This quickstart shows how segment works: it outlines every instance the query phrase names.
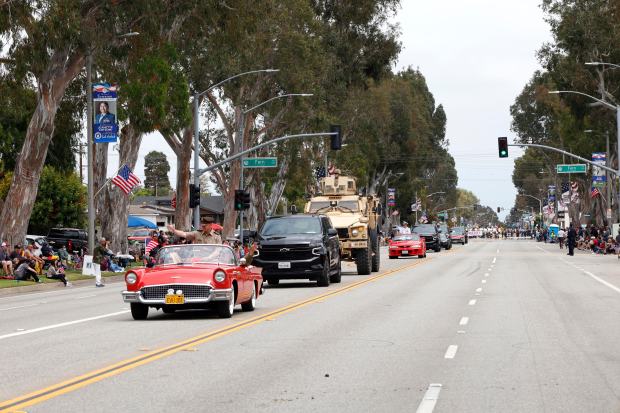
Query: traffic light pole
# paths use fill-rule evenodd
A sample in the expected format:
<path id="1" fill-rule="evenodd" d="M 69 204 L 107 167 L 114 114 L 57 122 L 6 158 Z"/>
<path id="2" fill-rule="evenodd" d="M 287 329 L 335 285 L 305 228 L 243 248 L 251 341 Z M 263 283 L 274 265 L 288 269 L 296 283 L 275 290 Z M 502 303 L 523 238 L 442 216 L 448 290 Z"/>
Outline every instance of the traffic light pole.
<path id="1" fill-rule="evenodd" d="M 238 131 L 240 139 L 240 150 L 243 154 L 244 144 L 244 138 L 245 118 L 245 114 L 243 110 L 240 110 L 239 130 Z M 239 235 L 241 247 L 243 251 L 243 243 L 244 235 L 243 231 L 244 208 L 242 207 L 239 213 L 240 223 L 240 231 Z M 240 182 L 240 190 L 244 190 L 244 171 L 243 160 L 244 156 L 243 155 L 239 158 L 241 159 Z"/>

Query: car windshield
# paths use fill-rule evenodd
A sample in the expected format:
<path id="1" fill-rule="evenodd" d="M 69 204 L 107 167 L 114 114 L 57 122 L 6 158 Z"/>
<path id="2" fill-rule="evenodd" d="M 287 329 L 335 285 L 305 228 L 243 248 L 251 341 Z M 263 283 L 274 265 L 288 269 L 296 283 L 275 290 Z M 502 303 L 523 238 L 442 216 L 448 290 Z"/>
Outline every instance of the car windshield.
<path id="1" fill-rule="evenodd" d="M 455 227 L 454 229 L 453 227 L 452 233 L 455 235 L 459 235 L 463 234 L 463 228 L 459 227 Z"/>
<path id="2" fill-rule="evenodd" d="M 331 205 L 338 207 L 347 211 L 359 212 L 359 205 L 357 201 L 351 200 L 345 200 L 337 201 L 331 200 L 333 201 L 312 201 L 311 203 L 309 213 L 315 213 L 321 211 L 325 211 L 330 209 Z"/>
<path id="3" fill-rule="evenodd" d="M 418 241 L 421 239 L 420 238 L 418 234 L 408 234 L 404 235 L 398 235 L 393 237 L 392 240 L 395 241 L 410 241 L 408 240 L 414 241 Z"/>
<path id="4" fill-rule="evenodd" d="M 186 264 L 209 263 L 231 265 L 235 265 L 235 257 L 231 248 L 223 245 L 206 245 L 191 244 L 187 245 L 182 245 L 168 246 L 161 249 L 158 253 L 156 259 L 156 265 L 164 265 L 175 264 L 179 265 Z"/>
<path id="5" fill-rule="evenodd" d="M 266 237 L 296 234 L 318 234 L 322 232 L 320 221 L 318 217 L 309 217 L 291 217 L 273 218 L 266 221 L 261 231 L 261 236 Z"/>
<path id="6" fill-rule="evenodd" d="M 434 225 L 430 224 L 422 224 L 424 225 L 420 225 L 413 228 L 413 232 L 418 233 L 432 233 L 436 232 Z"/>

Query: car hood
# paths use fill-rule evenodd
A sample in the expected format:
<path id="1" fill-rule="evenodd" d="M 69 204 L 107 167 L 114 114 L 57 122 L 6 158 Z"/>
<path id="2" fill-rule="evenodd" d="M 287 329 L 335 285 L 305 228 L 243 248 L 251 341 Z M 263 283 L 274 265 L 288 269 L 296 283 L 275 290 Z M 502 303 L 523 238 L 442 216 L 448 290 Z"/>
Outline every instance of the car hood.
<path id="1" fill-rule="evenodd" d="M 348 228 L 354 224 L 365 225 L 359 221 L 361 217 L 359 214 L 345 213 L 340 213 L 335 215 L 326 214 L 330 219 L 334 228 Z"/>
<path id="2" fill-rule="evenodd" d="M 427 236 L 425 237 L 432 236 L 437 236 L 437 233 L 433 232 L 415 232 L 415 233 L 420 235 L 421 236 Z"/>
<path id="3" fill-rule="evenodd" d="M 211 281 L 214 270 L 225 267 L 215 264 L 196 264 L 192 265 L 176 265 L 158 266 L 145 270 L 140 280 L 143 286 L 146 285 L 166 284 L 175 283 L 181 284 L 190 283 L 203 283 Z"/>
<path id="4" fill-rule="evenodd" d="M 292 235 L 273 236 L 262 238 L 258 241 L 261 247 L 294 245 L 297 246 L 308 246 L 322 242 L 321 236 L 314 234 L 290 234 Z"/>
<path id="5" fill-rule="evenodd" d="M 399 246 L 399 247 L 415 245 L 422 245 L 420 244 L 424 241 L 423 240 L 417 241 L 410 240 L 406 241 L 394 241 L 390 242 L 389 246 Z"/>

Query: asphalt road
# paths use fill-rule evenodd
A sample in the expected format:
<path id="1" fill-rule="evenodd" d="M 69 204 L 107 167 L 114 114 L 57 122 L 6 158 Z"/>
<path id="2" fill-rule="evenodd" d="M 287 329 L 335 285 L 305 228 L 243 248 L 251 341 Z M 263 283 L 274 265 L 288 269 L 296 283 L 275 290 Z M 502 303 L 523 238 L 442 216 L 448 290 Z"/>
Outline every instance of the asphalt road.
<path id="1" fill-rule="evenodd" d="M 389 411 L 448 412 L 620 412 L 620 259 L 580 253 L 570 258 L 556 247 L 523 240 L 480 240 L 420 259 L 383 260 L 381 273 L 363 277 L 347 270 L 342 283 L 319 289 L 308 283 L 288 282 L 266 291 L 255 312 L 245 313 L 238 309 L 233 318 L 225 321 L 207 312 L 196 311 L 167 315 L 154 311 L 146 322 L 133 321 L 119 294 L 123 284 L 111 284 L 104 288 L 85 287 L 0 298 L 0 401 L 0 409 L 12 405 L 7 411 L 48 412 L 167 412 L 171 411 L 312 412 L 385 412 Z"/>

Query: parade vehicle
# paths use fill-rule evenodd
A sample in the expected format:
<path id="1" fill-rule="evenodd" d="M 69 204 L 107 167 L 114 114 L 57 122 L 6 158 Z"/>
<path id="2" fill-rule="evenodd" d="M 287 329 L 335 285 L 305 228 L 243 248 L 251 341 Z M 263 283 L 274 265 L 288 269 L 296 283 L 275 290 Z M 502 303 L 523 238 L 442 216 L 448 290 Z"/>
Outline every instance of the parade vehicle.
<path id="1" fill-rule="evenodd" d="M 362 195 L 357 193 L 355 178 L 340 175 L 337 169 L 336 174 L 319 179 L 321 193 L 311 198 L 305 207 L 305 213 L 320 213 L 328 216 L 337 232 L 341 247 L 341 259 L 347 261 L 355 261 L 358 275 L 367 275 L 373 272 L 379 271 L 380 265 L 379 230 L 381 211 L 381 206 L 379 198 L 373 195 Z"/>
<path id="2" fill-rule="evenodd" d="M 468 236 L 467 232 L 464 227 L 454 227 L 453 229 L 452 227 L 452 232 L 450 233 L 450 237 L 452 241 L 452 243 L 459 243 L 463 245 L 467 244 L 468 242 Z"/>
<path id="3" fill-rule="evenodd" d="M 451 231 L 447 224 L 444 223 L 439 225 L 440 241 L 442 247 L 447 250 L 450 250 L 452 246 Z"/>
<path id="4" fill-rule="evenodd" d="M 395 259 L 399 257 L 418 256 L 418 258 L 426 258 L 426 245 L 423 237 L 418 234 L 413 233 L 411 234 L 400 234 L 393 237 L 389 242 L 388 250 L 390 259 Z"/>
<path id="5" fill-rule="evenodd" d="M 304 214 L 292 215 L 268 218 L 259 231 L 257 240 L 258 246 L 252 263 L 262 268 L 262 277 L 271 285 L 278 285 L 281 279 L 301 279 L 316 280 L 318 286 L 328 286 L 330 282 L 337 283 L 341 282 L 341 266 L 340 245 L 336 231 L 333 227 L 329 218 L 323 215 Z"/>
<path id="6" fill-rule="evenodd" d="M 165 314 L 173 313 L 178 310 L 213 308 L 221 318 L 228 318 L 232 316 L 236 305 L 241 304 L 243 311 L 253 311 L 258 297 L 262 294 L 262 282 L 261 269 L 247 264 L 244 259 L 239 259 L 230 246 L 205 244 L 169 245 L 160 249 L 156 256 L 154 266 L 150 268 L 137 268 L 126 271 L 125 280 L 127 289 L 122 292 L 123 301 L 130 303 L 131 314 L 135 320 L 146 320 L 150 308 L 161 309 Z"/>
<path id="7" fill-rule="evenodd" d="M 420 235 L 425 241 L 426 249 L 431 249 L 437 252 L 441 252 L 441 247 L 440 234 L 438 228 L 433 224 L 421 224 L 413 227 L 412 232 Z"/>

